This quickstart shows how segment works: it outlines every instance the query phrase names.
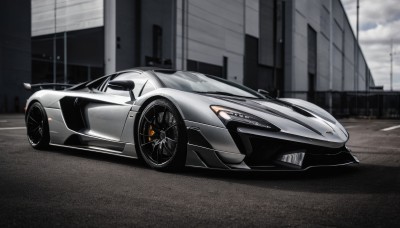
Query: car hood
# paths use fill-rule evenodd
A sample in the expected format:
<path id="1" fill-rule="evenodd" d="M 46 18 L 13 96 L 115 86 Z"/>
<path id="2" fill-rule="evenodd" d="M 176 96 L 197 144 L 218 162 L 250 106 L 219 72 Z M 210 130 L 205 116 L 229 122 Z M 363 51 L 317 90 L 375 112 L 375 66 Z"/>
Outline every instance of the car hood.
<path id="1" fill-rule="evenodd" d="M 303 100 L 290 98 L 274 99 L 258 99 L 236 98 L 225 96 L 212 96 L 215 98 L 234 104 L 235 107 L 244 107 L 239 109 L 262 118 L 281 129 L 281 132 L 288 134 L 297 135 L 305 137 L 314 138 L 335 142 L 346 142 L 349 136 L 347 132 L 344 128 L 331 114 L 319 107 L 309 102 Z"/>

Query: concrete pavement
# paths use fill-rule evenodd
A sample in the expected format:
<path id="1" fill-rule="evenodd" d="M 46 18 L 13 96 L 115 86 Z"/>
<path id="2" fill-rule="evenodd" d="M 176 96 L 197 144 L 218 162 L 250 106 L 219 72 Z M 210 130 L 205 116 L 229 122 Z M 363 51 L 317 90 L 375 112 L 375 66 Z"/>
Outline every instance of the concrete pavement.
<path id="1" fill-rule="evenodd" d="M 361 161 L 361 165 L 336 169 L 318 169 L 300 173 L 278 173 L 230 172 L 196 169 L 188 169 L 180 173 L 163 173 L 152 170 L 136 160 L 82 151 L 53 148 L 46 151 L 38 151 L 31 148 L 27 141 L 25 130 L 17 127 L 24 127 L 23 117 L 19 115 L 0 115 L 0 227 L 19 226 L 39 227 L 56 226 L 94 226 L 98 227 L 121 226 L 255 226 L 368 227 L 399 227 L 400 220 L 400 127 L 387 131 L 381 130 L 393 126 L 400 125 L 400 121 L 386 120 L 341 120 L 351 135 L 349 146 Z"/>

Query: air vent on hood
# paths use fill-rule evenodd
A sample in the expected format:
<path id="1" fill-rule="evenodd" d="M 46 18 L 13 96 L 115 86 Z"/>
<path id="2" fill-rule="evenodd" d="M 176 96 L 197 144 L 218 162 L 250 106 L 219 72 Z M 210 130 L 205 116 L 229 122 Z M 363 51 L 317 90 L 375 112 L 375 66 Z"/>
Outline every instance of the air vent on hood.
<path id="1" fill-rule="evenodd" d="M 291 109 L 296 112 L 304 116 L 309 117 L 314 117 L 314 115 L 307 111 L 299 107 L 285 101 L 279 100 L 275 100 L 274 103 L 275 103 L 288 108 Z"/>
<path id="2" fill-rule="evenodd" d="M 307 111 L 295 106 L 292 106 L 293 111 L 294 111 L 302 115 L 309 117 L 314 117 L 314 115 L 313 115 Z"/>

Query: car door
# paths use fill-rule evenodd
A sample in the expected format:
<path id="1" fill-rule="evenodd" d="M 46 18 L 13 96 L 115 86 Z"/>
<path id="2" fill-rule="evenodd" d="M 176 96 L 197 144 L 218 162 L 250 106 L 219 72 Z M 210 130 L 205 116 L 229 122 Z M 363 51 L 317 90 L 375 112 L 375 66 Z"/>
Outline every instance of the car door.
<path id="1" fill-rule="evenodd" d="M 147 80 L 147 78 L 136 72 L 127 72 L 111 77 L 96 94 L 96 99 L 91 99 L 85 106 L 84 112 L 84 117 L 87 127 L 86 134 L 95 138 L 113 141 L 120 141 L 122 132 L 128 115 L 131 109 L 133 101 L 130 96 L 129 91 L 115 90 L 108 86 L 109 82 L 115 80 L 132 80 L 135 84 L 133 91 L 135 97 L 137 97 Z"/>

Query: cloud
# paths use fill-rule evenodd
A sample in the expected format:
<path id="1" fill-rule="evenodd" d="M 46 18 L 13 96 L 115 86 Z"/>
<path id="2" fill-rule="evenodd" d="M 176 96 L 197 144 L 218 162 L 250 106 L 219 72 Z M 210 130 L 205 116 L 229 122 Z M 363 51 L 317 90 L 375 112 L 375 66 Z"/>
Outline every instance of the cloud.
<path id="1" fill-rule="evenodd" d="M 362 30 L 368 30 L 376 28 L 378 25 L 379 24 L 374 23 L 370 22 L 372 23 L 366 23 L 361 25 L 363 26 L 359 29 Z"/>
<path id="2" fill-rule="evenodd" d="M 400 4 L 398 0 L 383 0 L 379 1 L 375 0 L 360 0 L 359 19 L 359 40 L 361 47 L 372 73 L 376 85 L 384 85 L 385 90 L 390 89 L 390 59 L 391 43 L 393 39 L 393 42 L 394 49 L 397 50 L 397 55 L 394 56 L 393 67 L 393 75 L 394 81 L 393 86 L 395 90 L 400 90 Z M 357 2 L 356 0 L 341 0 L 346 11 L 353 29 L 355 32 L 356 26 L 356 16 L 357 10 L 356 6 Z"/>

